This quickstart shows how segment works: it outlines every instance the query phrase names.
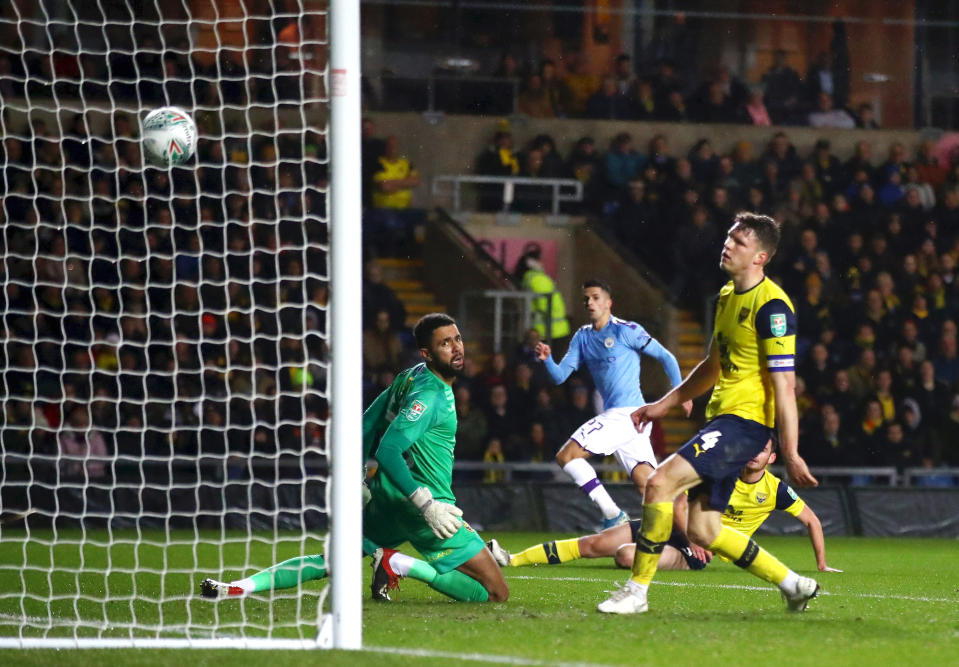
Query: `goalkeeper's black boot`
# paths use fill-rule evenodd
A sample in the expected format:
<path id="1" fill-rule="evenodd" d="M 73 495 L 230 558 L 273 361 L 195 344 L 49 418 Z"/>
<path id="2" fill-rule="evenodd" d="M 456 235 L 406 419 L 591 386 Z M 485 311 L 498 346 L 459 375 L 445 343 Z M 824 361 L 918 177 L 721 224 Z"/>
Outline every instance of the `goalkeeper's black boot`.
<path id="1" fill-rule="evenodd" d="M 208 578 L 201 581 L 201 595 L 205 598 L 215 600 L 219 600 L 234 597 L 243 597 L 245 593 L 242 588 Z"/>
<path id="2" fill-rule="evenodd" d="M 679 549 L 680 552 L 687 564 L 690 570 L 699 570 L 703 569 L 707 566 L 708 562 L 700 559 L 695 556 L 691 548 L 689 546 Z"/>
<path id="3" fill-rule="evenodd" d="M 371 587 L 372 600 L 377 601 L 391 601 L 389 591 L 397 589 L 399 584 L 400 576 L 393 572 L 389 564 L 390 557 L 398 551 L 393 549 L 383 548 L 378 548 L 373 555 L 372 567 L 374 572 Z"/>

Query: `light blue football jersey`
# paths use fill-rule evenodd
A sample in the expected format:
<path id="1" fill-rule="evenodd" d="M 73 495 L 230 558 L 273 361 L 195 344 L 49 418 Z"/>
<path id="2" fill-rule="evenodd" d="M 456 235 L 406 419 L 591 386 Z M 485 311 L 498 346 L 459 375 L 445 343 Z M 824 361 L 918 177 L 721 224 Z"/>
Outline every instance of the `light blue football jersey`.
<path id="1" fill-rule="evenodd" d="M 659 360 L 674 387 L 681 382 L 680 368 L 674 356 L 654 339 L 642 326 L 634 322 L 611 317 L 606 326 L 597 331 L 590 325 L 582 326 L 573 336 L 567 353 L 558 365 L 549 357 L 545 362 L 547 370 L 558 385 L 583 364 L 588 369 L 603 400 L 604 409 L 641 406 L 646 403 L 640 387 L 641 353 Z"/>

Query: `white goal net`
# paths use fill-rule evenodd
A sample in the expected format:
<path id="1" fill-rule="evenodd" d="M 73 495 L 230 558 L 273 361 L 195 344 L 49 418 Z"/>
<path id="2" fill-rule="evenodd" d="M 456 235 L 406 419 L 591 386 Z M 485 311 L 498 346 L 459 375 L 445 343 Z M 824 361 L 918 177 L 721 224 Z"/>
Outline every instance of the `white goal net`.
<path id="1" fill-rule="evenodd" d="M 0 645 L 148 645 L 151 640 L 197 646 L 220 640 L 242 640 L 232 645 L 315 645 L 322 614 L 330 609 L 325 579 L 213 605 L 199 596 L 201 579 L 235 580 L 289 558 L 325 552 L 328 521 L 329 354 L 328 49 L 327 2 L 304 0 L 11 0 L 0 4 L 0 107 L 2 111 L 2 304 L 0 326 L 3 407 L 0 494 Z M 150 110 L 170 104 L 191 113 L 200 131 L 196 155 L 184 168 L 161 169 L 145 164 L 138 139 L 141 120 Z"/>

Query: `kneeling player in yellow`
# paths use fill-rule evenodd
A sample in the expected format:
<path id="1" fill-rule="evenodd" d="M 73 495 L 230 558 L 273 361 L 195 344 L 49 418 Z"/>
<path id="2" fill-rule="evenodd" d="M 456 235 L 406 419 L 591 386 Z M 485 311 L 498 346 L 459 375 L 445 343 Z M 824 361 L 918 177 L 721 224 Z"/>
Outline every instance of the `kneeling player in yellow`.
<path id="1" fill-rule="evenodd" d="M 598 533 L 564 540 L 556 540 L 532 546 L 516 554 L 511 554 L 494 539 L 488 540 L 487 545 L 500 567 L 517 567 L 544 564 L 556 565 L 584 558 L 615 557 L 617 565 L 628 568 L 632 563 L 634 543 L 642 520 L 636 519 L 606 529 Z M 674 526 L 660 562 L 660 569 L 675 570 L 703 569 L 712 557 L 709 552 L 689 542 L 685 537 L 686 517 L 686 495 L 681 495 L 676 501 Z"/>
<path id="2" fill-rule="evenodd" d="M 672 527 L 674 498 L 689 489 L 688 536 L 692 541 L 780 588 L 789 611 L 803 611 L 820 588 L 816 580 L 798 575 L 741 532 L 722 524 L 721 515 L 728 505 L 741 469 L 766 447 L 774 426 L 778 428 L 783 459 L 792 482 L 801 487 L 818 484 L 798 452 L 798 431 L 794 363 L 796 323 L 793 307 L 784 291 L 764 275 L 764 266 L 776 251 L 780 233 L 775 219 L 753 213 L 738 213 L 722 247 L 720 266 L 732 279 L 720 291 L 708 356 L 676 387 L 657 402 L 638 408 L 632 416 L 637 428 L 666 415 L 669 409 L 712 389 L 705 427 L 658 468 L 647 482 L 641 530 L 636 542 L 636 554 L 629 582 L 597 607 L 601 613 L 639 614 L 648 610 L 647 593 Z"/>
<path id="3" fill-rule="evenodd" d="M 824 538 L 820 521 L 811 508 L 785 483 L 765 468 L 776 461 L 776 453 L 771 438 L 765 449 L 744 467 L 722 518 L 723 525 L 736 529 L 750 537 L 776 509 L 793 516 L 805 526 L 811 541 L 818 570 L 825 572 L 842 572 L 827 565 Z M 635 554 L 635 543 L 642 521 L 634 520 L 596 534 L 540 544 L 513 555 L 501 547 L 494 538 L 487 543 L 494 557 L 502 567 L 516 567 L 535 564 L 559 564 L 582 558 L 614 557 L 617 567 L 631 568 Z M 659 561 L 658 570 L 679 570 L 702 569 L 711 556 L 707 550 L 705 561 L 667 543 Z M 677 505 L 673 512 L 685 511 Z"/>

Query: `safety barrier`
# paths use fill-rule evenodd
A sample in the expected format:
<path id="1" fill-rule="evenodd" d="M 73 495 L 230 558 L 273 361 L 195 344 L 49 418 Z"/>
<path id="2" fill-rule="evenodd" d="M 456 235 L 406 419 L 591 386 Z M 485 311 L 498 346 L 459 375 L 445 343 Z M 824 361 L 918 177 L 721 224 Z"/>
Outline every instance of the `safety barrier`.
<path id="1" fill-rule="evenodd" d="M 554 216 L 560 214 L 560 204 L 564 202 L 581 202 L 583 195 L 583 183 L 576 179 L 519 177 L 515 176 L 483 176 L 464 174 L 447 174 L 435 176 L 432 182 L 432 196 L 452 197 L 452 211 L 459 213 L 463 207 L 462 188 L 464 184 L 484 185 L 502 185 L 502 195 L 503 211 L 507 211 L 514 200 L 516 186 L 529 186 L 550 190 L 550 210 Z M 448 189 L 443 186 L 448 185 Z"/>

